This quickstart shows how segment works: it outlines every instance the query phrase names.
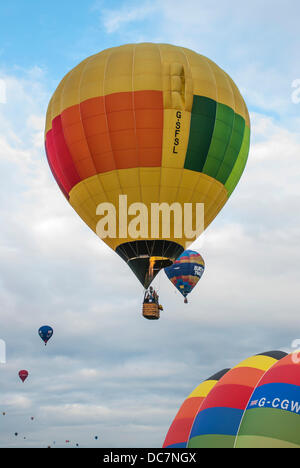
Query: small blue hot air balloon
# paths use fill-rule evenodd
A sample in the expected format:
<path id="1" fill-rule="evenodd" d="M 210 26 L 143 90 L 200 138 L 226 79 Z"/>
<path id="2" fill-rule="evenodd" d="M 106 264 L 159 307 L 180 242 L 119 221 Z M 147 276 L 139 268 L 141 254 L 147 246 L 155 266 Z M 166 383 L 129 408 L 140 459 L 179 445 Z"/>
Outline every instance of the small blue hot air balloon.
<path id="1" fill-rule="evenodd" d="M 169 267 L 165 268 L 165 272 L 167 276 L 172 283 L 184 297 L 184 302 L 187 303 L 187 295 L 191 292 L 198 282 L 202 275 L 204 271 L 205 267 L 205 263 L 202 257 L 197 251 L 187 250 L 182 253 L 174 263 Z"/>
<path id="2" fill-rule="evenodd" d="M 48 340 L 52 337 L 53 333 L 53 329 L 49 326 L 43 326 L 41 327 L 40 327 L 38 332 L 41 339 L 45 342 L 45 346 L 47 344 Z"/>

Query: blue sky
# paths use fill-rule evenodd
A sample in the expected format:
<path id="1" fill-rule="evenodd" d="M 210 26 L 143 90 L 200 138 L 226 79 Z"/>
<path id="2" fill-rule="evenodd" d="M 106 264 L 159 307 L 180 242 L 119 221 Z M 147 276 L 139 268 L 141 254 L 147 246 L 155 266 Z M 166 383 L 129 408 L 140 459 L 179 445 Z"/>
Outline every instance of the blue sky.
<path id="1" fill-rule="evenodd" d="M 183 400 L 204 379 L 223 368 L 232 366 L 250 355 L 271 349 L 289 350 L 293 341 L 298 339 L 299 308 L 300 170 L 300 105 L 292 101 L 292 82 L 300 77 L 299 51 L 300 43 L 299 26 L 300 6 L 298 1 L 254 1 L 248 4 L 235 0 L 187 0 L 181 3 L 170 1 L 60 1 L 44 2 L 27 0 L 0 3 L 0 80 L 5 86 L 5 98 L 0 104 L 0 166 L 1 170 L 0 207 L 1 224 L 0 237 L 0 336 L 7 344 L 7 364 L 1 364 L 0 412 L 7 411 L 0 427 L 0 446 L 47 446 L 55 440 L 57 446 L 64 446 L 65 438 L 84 446 L 94 446 L 94 435 L 99 434 L 98 447 L 160 447 L 169 426 Z M 226 207 L 210 227 L 200 248 L 208 269 L 184 310 L 182 301 L 163 275 L 156 281 L 166 310 L 157 324 L 150 324 L 141 317 L 142 290 L 125 264 L 106 247 L 77 217 L 59 192 L 47 164 L 43 144 L 45 114 L 50 97 L 63 76 L 82 59 L 105 48 L 128 42 L 166 42 L 190 47 L 214 60 L 232 76 L 244 96 L 250 111 L 252 130 L 250 155 L 244 175 Z M 54 337 L 45 349 L 37 334 L 38 328 L 45 323 L 54 327 Z M 25 366 L 31 374 L 24 386 L 18 381 L 17 372 Z M 24 437 L 17 440 L 13 435 L 17 430 Z M 35 415 L 34 425 L 27 422 Z"/>
<path id="2" fill-rule="evenodd" d="M 218 1 L 201 1 L 190 0 L 175 7 L 173 2 L 169 0 L 163 2 L 153 1 L 95 1 L 90 2 L 54 1 L 49 4 L 31 0 L 25 2 L 17 2 L 1 3 L 0 9 L 1 25 L 0 38 L 1 42 L 0 55 L 2 68 L 13 71 L 18 76 L 33 67 L 38 67 L 45 72 L 50 89 L 56 85 L 67 71 L 87 56 L 106 48 L 129 42 L 151 41 L 158 42 L 168 42 L 192 48 L 214 60 L 238 81 L 241 89 L 245 91 L 248 105 L 258 110 L 263 108 L 281 118 L 276 108 L 282 104 L 281 100 L 290 98 L 291 83 L 298 72 L 298 60 L 299 40 L 297 32 L 297 20 L 299 13 L 299 7 L 296 1 L 290 0 L 284 3 L 277 1 L 252 2 L 245 7 L 235 0 L 231 0 L 227 7 L 221 6 Z M 260 89 L 249 90 L 249 78 L 265 88 L 263 94 Z M 276 98 L 276 103 L 267 101 Z"/>

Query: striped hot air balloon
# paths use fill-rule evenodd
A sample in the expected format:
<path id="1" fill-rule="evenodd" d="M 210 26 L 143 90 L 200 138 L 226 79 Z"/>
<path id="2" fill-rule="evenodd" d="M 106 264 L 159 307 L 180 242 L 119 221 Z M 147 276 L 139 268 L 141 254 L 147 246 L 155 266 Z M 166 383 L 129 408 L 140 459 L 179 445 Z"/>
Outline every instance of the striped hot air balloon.
<path id="1" fill-rule="evenodd" d="M 45 146 L 50 168 L 61 190 L 70 204 L 91 229 L 99 234 L 99 223 L 105 219 L 104 213 L 112 207 L 113 221 L 109 216 L 106 221 L 113 228 L 103 240 L 127 262 L 145 288 L 147 288 L 159 270 L 171 265 L 193 239 L 193 230 L 181 225 L 172 214 L 174 208 L 180 211 L 182 222 L 184 207 L 191 204 L 190 218 L 195 219 L 197 211 L 196 204 L 204 204 L 204 229 L 208 226 L 225 204 L 238 183 L 247 161 L 250 137 L 250 122 L 246 105 L 238 89 L 230 77 L 211 60 L 188 49 L 166 44 L 141 43 L 125 45 L 105 50 L 84 60 L 65 76 L 54 93 L 48 107 L 45 132 Z M 159 215 L 163 205 L 170 207 L 158 228 L 153 231 L 153 218 L 149 219 L 154 203 Z M 138 211 L 136 203 L 142 203 L 145 210 Z"/>
<path id="2" fill-rule="evenodd" d="M 176 288 L 183 296 L 185 298 L 185 302 L 187 302 L 187 296 L 194 288 L 203 274 L 205 267 L 205 263 L 202 257 L 198 252 L 190 250 L 185 250 L 179 257 L 170 267 L 165 268 L 165 272 L 167 276 L 172 283 Z"/>
<path id="3" fill-rule="evenodd" d="M 300 364 L 299 357 L 292 353 L 279 361 L 266 372 L 256 387 L 252 395 L 242 419 L 235 445 L 238 448 L 300 448 Z"/>
<path id="4" fill-rule="evenodd" d="M 253 356 L 243 361 L 222 375 L 205 394 L 197 409 L 190 412 L 189 418 L 193 418 L 192 422 L 183 416 L 189 397 L 185 402 L 172 423 L 164 443 L 164 447 L 213 448 L 223 448 L 296 447 L 300 448 L 300 359 L 293 354 L 289 355 L 281 351 L 272 351 Z"/>
<path id="5" fill-rule="evenodd" d="M 189 395 L 182 405 L 177 414 L 169 429 L 164 443 L 163 448 L 186 448 L 193 423 L 195 417 L 199 411 L 203 402 L 208 394 L 218 381 L 230 369 L 224 369 L 203 382 Z"/>

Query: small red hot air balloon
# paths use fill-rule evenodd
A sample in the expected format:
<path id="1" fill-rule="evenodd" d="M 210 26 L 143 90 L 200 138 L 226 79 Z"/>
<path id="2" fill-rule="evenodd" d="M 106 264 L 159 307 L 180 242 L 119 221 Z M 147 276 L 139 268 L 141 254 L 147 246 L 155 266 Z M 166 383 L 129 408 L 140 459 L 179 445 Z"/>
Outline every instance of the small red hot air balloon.
<path id="1" fill-rule="evenodd" d="M 28 376 L 28 371 L 26 370 L 20 370 L 19 372 L 19 376 L 23 383 L 27 378 Z"/>

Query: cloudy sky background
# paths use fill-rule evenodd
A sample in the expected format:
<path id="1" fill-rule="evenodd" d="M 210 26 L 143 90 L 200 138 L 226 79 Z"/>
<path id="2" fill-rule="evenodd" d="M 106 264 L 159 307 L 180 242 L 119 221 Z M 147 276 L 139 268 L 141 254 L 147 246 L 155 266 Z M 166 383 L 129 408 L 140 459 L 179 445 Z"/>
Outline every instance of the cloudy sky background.
<path id="1" fill-rule="evenodd" d="M 0 4 L 0 159 L 1 177 L 0 200 L 0 336 L 7 345 L 7 364 L 0 364 L 0 447 L 25 447 L 66 446 L 65 441 L 85 447 L 161 447 L 168 428 L 181 403 L 200 382 L 224 367 L 231 367 L 250 355 L 273 349 L 292 350 L 293 341 L 300 338 L 299 315 L 300 296 L 299 279 L 300 249 L 300 109 L 299 60 L 300 40 L 299 31 L 300 3 L 295 0 L 242 3 L 234 0 L 138 1 L 54 1 L 47 5 L 36 0 L 19 0 Z M 252 129 L 251 148 L 247 166 L 239 185 L 222 212 L 207 231 L 202 242 L 196 242 L 206 262 L 206 270 L 187 307 L 162 272 L 156 282 L 165 311 L 158 322 L 145 321 L 141 315 L 142 288 L 124 262 L 99 240 L 80 220 L 59 191 L 47 164 L 43 143 L 44 118 L 49 99 L 64 74 L 84 58 L 105 48 L 128 42 L 163 42 L 186 46 L 211 58 L 230 74 L 245 97 L 251 116 Z M 46 323 L 54 328 L 53 338 L 45 348 L 37 333 L 38 328 Z M 30 377 L 23 385 L 16 374 L 22 368 L 29 369 Z"/>

